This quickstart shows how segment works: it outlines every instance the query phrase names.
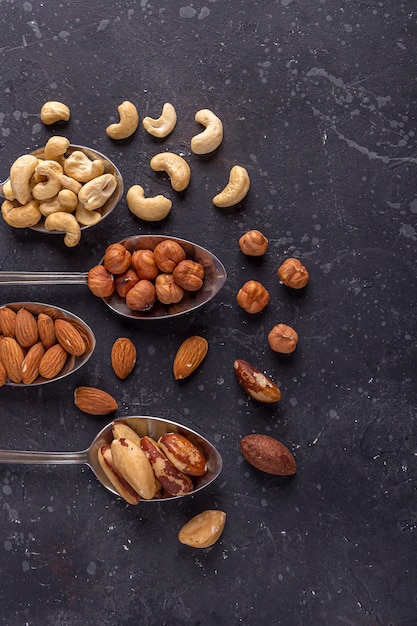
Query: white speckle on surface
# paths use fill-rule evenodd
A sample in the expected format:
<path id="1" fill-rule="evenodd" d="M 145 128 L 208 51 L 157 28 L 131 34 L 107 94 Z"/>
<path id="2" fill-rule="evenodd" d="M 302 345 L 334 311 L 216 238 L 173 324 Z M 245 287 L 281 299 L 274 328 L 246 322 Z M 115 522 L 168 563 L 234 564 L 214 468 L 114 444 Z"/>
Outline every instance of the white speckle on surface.
<path id="1" fill-rule="evenodd" d="M 8 485 L 4 485 L 2 489 L 2 490 L 5 495 L 11 495 L 12 491 L 11 487 Z"/>
<path id="2" fill-rule="evenodd" d="M 149 345 L 147 349 L 147 351 L 150 356 L 154 356 L 156 352 L 155 347 L 154 345 Z"/>
<path id="3" fill-rule="evenodd" d="M 90 562 L 88 566 L 87 565 L 87 570 L 88 574 L 93 575 L 97 574 L 96 573 L 97 566 L 96 565 L 94 562 Z"/>
<path id="4" fill-rule="evenodd" d="M 29 2 L 24 2 L 23 4 L 23 8 L 24 10 L 29 12 L 32 11 L 32 4 Z"/>
<path id="5" fill-rule="evenodd" d="M 195 9 L 190 6 L 180 7 L 179 13 L 180 17 L 189 19 L 194 17 L 197 13 L 196 9 Z"/>
<path id="6" fill-rule="evenodd" d="M 102 19 L 99 24 L 97 28 L 97 32 L 104 31 L 108 25 L 109 24 L 109 20 L 107 19 Z"/>
<path id="7" fill-rule="evenodd" d="M 12 550 L 12 544 L 9 540 L 5 540 L 4 542 L 4 546 L 5 550 L 9 551 Z"/>
<path id="8" fill-rule="evenodd" d="M 202 8 L 198 16 L 198 20 L 203 19 L 209 16 L 211 13 L 210 9 L 207 7 L 202 7 Z"/>
<path id="9" fill-rule="evenodd" d="M 28 562 L 27 561 L 23 561 L 22 564 L 22 568 L 23 572 L 27 572 L 30 568 L 30 566 Z"/>

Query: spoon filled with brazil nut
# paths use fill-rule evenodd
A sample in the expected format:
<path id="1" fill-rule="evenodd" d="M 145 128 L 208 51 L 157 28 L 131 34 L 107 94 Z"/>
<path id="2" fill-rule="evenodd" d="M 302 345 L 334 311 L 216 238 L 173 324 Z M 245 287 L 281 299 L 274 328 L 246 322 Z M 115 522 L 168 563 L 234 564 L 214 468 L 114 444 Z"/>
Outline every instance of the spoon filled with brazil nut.
<path id="1" fill-rule="evenodd" d="M 222 458 L 214 446 L 200 434 L 178 423 L 156 417 L 140 416 L 133 416 L 116 419 L 108 424 L 100 431 L 86 450 L 75 452 L 49 452 L 6 450 L 0 450 L 0 464 L 81 464 L 89 466 L 99 481 L 112 493 L 122 497 L 129 503 L 134 505 L 144 501 L 156 502 L 170 500 L 196 493 L 211 484 L 219 475 L 222 469 Z"/>
<path id="2" fill-rule="evenodd" d="M 35 284 L 52 285 L 87 285 L 92 293 L 101 298 L 112 311 L 124 317 L 141 320 L 150 319 L 156 320 L 176 316 L 190 312 L 209 302 L 223 286 L 227 277 L 226 269 L 218 258 L 205 248 L 184 239 L 163 235 L 135 235 L 108 246 L 100 263 L 86 272 L 44 272 L 0 271 L 0 285 L 31 285 Z"/>

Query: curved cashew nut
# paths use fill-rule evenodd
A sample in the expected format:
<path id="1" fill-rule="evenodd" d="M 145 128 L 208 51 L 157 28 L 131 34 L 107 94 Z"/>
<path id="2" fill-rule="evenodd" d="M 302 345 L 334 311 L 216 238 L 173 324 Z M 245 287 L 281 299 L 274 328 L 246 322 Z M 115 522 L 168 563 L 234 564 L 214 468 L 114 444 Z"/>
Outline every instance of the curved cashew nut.
<path id="1" fill-rule="evenodd" d="M 170 178 L 172 188 L 177 191 L 182 191 L 189 185 L 191 173 L 188 163 L 181 157 L 174 153 L 168 152 L 164 152 L 156 155 L 151 159 L 150 164 L 151 168 L 155 171 L 165 171 Z"/>
<path id="2" fill-rule="evenodd" d="M 218 207 L 229 207 L 238 204 L 248 193 L 250 186 L 250 179 L 247 170 L 241 166 L 236 165 L 231 168 L 229 178 L 229 182 L 222 192 L 217 195 L 213 198 L 213 203 Z"/>
<path id="3" fill-rule="evenodd" d="M 15 195 L 14 195 L 10 179 L 7 179 L 4 183 L 2 187 L 2 195 L 3 195 L 5 199 L 10 200 L 10 201 L 15 200 Z"/>
<path id="4" fill-rule="evenodd" d="M 39 203 L 35 200 L 30 201 L 24 205 L 15 206 L 13 202 L 6 200 L 2 203 L 1 209 L 2 217 L 6 223 L 13 227 L 22 228 L 33 226 L 38 223 L 42 216 L 39 207 Z"/>
<path id="5" fill-rule="evenodd" d="M 219 146 L 223 139 L 223 125 L 220 119 L 211 111 L 207 109 L 202 109 L 195 114 L 195 121 L 206 127 L 205 130 L 195 136 L 191 140 L 191 150 L 196 154 L 206 154 L 212 152 Z"/>
<path id="6" fill-rule="evenodd" d="M 33 188 L 32 193 L 34 198 L 41 201 L 50 199 L 57 195 L 62 187 L 61 183 L 59 180 L 58 176 L 63 173 L 61 165 L 55 161 L 51 160 L 40 161 L 35 170 L 36 176 L 42 177 L 46 177 L 46 181 L 37 183 Z"/>
<path id="7" fill-rule="evenodd" d="M 81 228 L 76 218 L 73 214 L 60 211 L 50 214 L 45 220 L 45 228 L 50 231 L 56 231 L 65 232 L 64 242 L 67 247 L 73 247 L 78 244 L 81 236 Z"/>
<path id="8" fill-rule="evenodd" d="M 33 175 L 38 164 L 38 159 L 32 155 L 22 155 L 15 160 L 10 169 L 10 180 L 11 186 L 14 196 L 19 203 L 23 205 L 30 201 L 32 198 L 32 192 L 30 186 L 30 180 Z"/>
<path id="9" fill-rule="evenodd" d="M 118 110 L 120 119 L 119 123 L 112 124 L 107 127 L 106 130 L 107 135 L 113 139 L 124 139 L 132 135 L 137 129 L 139 122 L 139 117 L 138 112 L 134 104 L 129 101 L 125 101 L 118 106 Z"/>
<path id="10" fill-rule="evenodd" d="M 94 210 L 100 208 L 113 193 L 118 185 L 114 174 L 104 174 L 88 182 L 83 186 L 78 195 L 79 201 L 84 205 L 87 210 Z"/>
<path id="11" fill-rule="evenodd" d="M 129 210 L 138 217 L 146 221 L 159 221 L 165 218 L 171 210 L 172 204 L 171 200 L 162 195 L 146 198 L 144 194 L 144 189 L 139 185 L 134 185 L 127 190 L 126 200 Z"/>
<path id="12" fill-rule="evenodd" d="M 68 106 L 58 101 L 48 101 L 41 107 L 40 116 L 41 120 L 45 125 L 49 125 L 54 123 L 58 121 L 68 121 L 70 117 L 70 110 Z"/>
<path id="13" fill-rule="evenodd" d="M 163 138 L 169 135 L 174 129 L 177 121 L 177 117 L 175 109 L 173 105 L 169 103 L 165 103 L 163 106 L 162 113 L 160 117 L 156 119 L 149 117 L 145 117 L 142 122 L 145 129 L 148 133 L 158 138 Z"/>
<path id="14" fill-rule="evenodd" d="M 57 161 L 61 163 L 66 152 L 71 142 L 66 137 L 58 136 L 54 136 L 49 139 L 45 145 L 44 150 L 44 158 L 47 160 L 53 160 Z"/>
<path id="15" fill-rule="evenodd" d="M 72 213 L 75 209 L 78 203 L 78 198 L 76 194 L 71 191 L 67 189 L 62 189 L 55 198 L 49 201 L 40 203 L 39 209 L 42 215 L 46 217 L 51 214 L 59 211 Z"/>
<path id="16" fill-rule="evenodd" d="M 99 211 L 93 210 L 87 210 L 81 202 L 78 202 L 75 212 L 75 216 L 77 220 L 81 225 L 86 226 L 92 226 L 96 224 L 101 220 L 101 215 Z"/>
<path id="17" fill-rule="evenodd" d="M 64 162 L 64 171 L 67 176 L 74 179 L 79 182 L 83 183 L 88 182 L 104 173 L 104 162 L 100 159 L 91 160 L 85 153 L 79 150 L 75 150 Z"/>
<path id="18" fill-rule="evenodd" d="M 82 184 L 74 179 L 64 174 L 58 176 L 58 178 L 63 188 L 71 191 L 75 194 L 78 195 L 79 192 L 82 187 Z"/>

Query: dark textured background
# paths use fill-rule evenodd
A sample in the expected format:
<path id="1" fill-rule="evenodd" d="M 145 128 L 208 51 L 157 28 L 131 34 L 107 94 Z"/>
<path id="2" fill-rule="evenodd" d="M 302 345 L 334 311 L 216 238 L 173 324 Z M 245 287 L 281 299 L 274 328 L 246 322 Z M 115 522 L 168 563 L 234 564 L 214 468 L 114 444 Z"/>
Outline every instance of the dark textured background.
<path id="1" fill-rule="evenodd" d="M 129 506 L 103 489 L 87 467 L 1 466 L 1 622 L 8 625 L 147 625 L 278 624 L 284 626 L 411 626 L 417 623 L 416 508 L 416 214 L 416 19 L 414 2 L 339 0 L 208 0 L 187 5 L 179 1 L 24 2 L 1 2 L 0 131 L 1 179 L 17 156 L 44 144 L 51 134 L 64 134 L 73 142 L 96 147 L 118 163 L 127 187 L 141 183 L 149 196 L 164 192 L 175 202 L 169 217 L 159 224 L 143 223 L 128 212 L 125 199 L 101 225 L 84 232 L 78 248 L 65 249 L 61 238 L 0 225 L 0 269 L 86 271 L 99 261 L 107 245 L 134 233 L 162 233 L 190 239 L 212 250 L 225 263 L 229 279 L 220 294 L 203 310 L 169 323 L 134 323 L 118 318 L 84 287 L 1 287 L 1 302 L 35 300 L 62 306 L 81 316 L 95 331 L 98 347 L 86 367 L 63 381 L 21 390 L 7 386 L 0 390 L 1 447 L 40 450 L 83 450 L 107 419 L 85 416 L 73 404 L 73 389 L 80 384 L 102 386 L 119 400 L 118 416 L 140 414 L 167 417 L 193 427 L 216 444 L 225 461 L 219 480 L 202 493 L 178 502 Z M 264 475 L 248 466 L 239 453 L 240 437 L 252 432 L 268 433 L 287 444 L 297 458 L 298 474 L 289 480 Z M 175 105 L 179 119 L 174 133 L 163 142 L 152 139 L 141 126 L 131 139 L 117 143 L 106 137 L 105 127 L 117 118 L 117 105 L 125 99 L 135 102 L 141 116 L 157 117 L 166 100 Z M 177 532 L 187 519 L 207 508 L 220 508 L 228 514 L 224 533 L 214 548 L 198 551 L 178 544 Z M 234 358 L 244 358 L 274 378 L 282 389 L 282 402 L 272 407 L 250 401 L 238 386 L 232 370 Z M 224 122 L 225 138 L 217 153 L 203 159 L 190 153 L 190 138 L 200 130 L 193 117 L 199 108 L 211 108 Z M 192 181 L 185 194 L 174 194 L 167 179 L 151 171 L 149 158 L 165 148 L 184 154 L 192 169 Z M 174 382 L 171 367 L 178 344 L 190 334 L 203 334 L 211 348 L 196 374 L 181 383 Z M 227 182 L 229 168 L 238 162 L 249 170 L 252 186 L 244 203 L 230 210 L 215 209 L 210 200 Z M 272 301 L 262 314 L 250 318 L 234 303 L 237 291 L 249 277 L 262 281 L 270 291 Z M 139 350 L 135 374 L 119 382 L 108 361 L 112 343 L 119 335 L 131 337 Z M 292 294 L 277 282 L 276 271 L 285 256 L 298 256 L 310 270 L 311 282 L 303 293 Z M 301 338 L 296 352 L 285 359 L 269 350 L 266 335 L 278 321 L 294 325 Z M 269 251 L 263 260 L 245 258 L 236 246 L 240 235 L 256 227 L 270 239 Z M 62 99 L 72 110 L 68 124 L 44 127 L 38 116 L 43 102 Z"/>

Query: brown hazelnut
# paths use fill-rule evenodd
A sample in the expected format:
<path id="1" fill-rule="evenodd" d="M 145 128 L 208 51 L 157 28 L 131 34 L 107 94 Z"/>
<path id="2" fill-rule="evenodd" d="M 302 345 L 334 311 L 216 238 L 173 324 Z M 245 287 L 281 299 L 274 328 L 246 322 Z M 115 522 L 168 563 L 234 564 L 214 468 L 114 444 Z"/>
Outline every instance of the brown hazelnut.
<path id="1" fill-rule="evenodd" d="M 113 293 L 114 289 L 114 278 L 112 274 L 102 265 L 97 265 L 90 269 L 88 273 L 88 286 L 91 292 L 95 295 L 99 297 L 108 297 Z"/>
<path id="2" fill-rule="evenodd" d="M 204 267 L 199 263 L 189 259 L 185 259 L 178 264 L 173 271 L 173 277 L 176 283 L 185 290 L 190 291 L 197 291 L 202 287 L 204 278 Z"/>
<path id="3" fill-rule="evenodd" d="M 277 273 L 280 280 L 285 285 L 295 289 L 300 289 L 307 285 L 309 278 L 309 274 L 307 270 L 297 258 L 287 258 L 279 268 Z"/>
<path id="4" fill-rule="evenodd" d="M 283 324 L 276 324 L 268 334 L 268 342 L 271 349 L 276 352 L 287 354 L 294 352 L 298 342 L 298 335 L 294 329 L 287 325 Z"/>
<path id="5" fill-rule="evenodd" d="M 265 254 L 268 248 L 268 239 L 258 230 L 250 230 L 245 233 L 239 240 L 239 247 L 243 253 L 249 256 L 261 256 Z"/>
<path id="6" fill-rule="evenodd" d="M 129 268 L 127 271 L 122 274 L 117 275 L 114 279 L 115 287 L 116 291 L 120 297 L 125 298 L 128 292 L 139 280 L 139 278 L 137 274 L 133 268 Z"/>
<path id="7" fill-rule="evenodd" d="M 105 252 L 103 262 L 104 266 L 107 270 L 113 274 L 121 274 L 125 272 L 130 266 L 131 260 L 131 254 L 121 243 L 115 243 L 108 246 Z"/>
<path id="8" fill-rule="evenodd" d="M 248 313 L 254 314 L 263 310 L 269 302 L 270 298 L 268 291 L 260 282 L 253 280 L 249 280 L 240 289 L 236 297 L 237 304 Z"/>
<path id="9" fill-rule="evenodd" d="M 156 277 L 155 284 L 156 293 L 158 300 L 164 304 L 169 304 L 176 303 L 180 302 L 183 297 L 183 289 L 177 284 L 175 282 L 172 274 L 166 274 L 162 273 L 164 274 L 160 274 Z"/>
<path id="10" fill-rule="evenodd" d="M 154 280 L 158 274 L 159 270 L 155 262 L 154 257 L 154 252 L 149 249 L 141 249 L 133 252 L 131 259 L 131 262 L 136 272 L 140 279 Z"/>
<path id="11" fill-rule="evenodd" d="M 185 259 L 186 255 L 184 249 L 176 241 L 166 239 L 157 245 L 154 250 L 154 259 L 157 266 L 163 273 L 171 273 L 179 262 Z"/>
<path id="12" fill-rule="evenodd" d="M 156 299 L 156 293 L 154 285 L 150 281 L 143 279 L 136 283 L 128 292 L 126 296 L 126 303 L 130 309 L 140 311 L 146 311 L 152 307 Z"/>

